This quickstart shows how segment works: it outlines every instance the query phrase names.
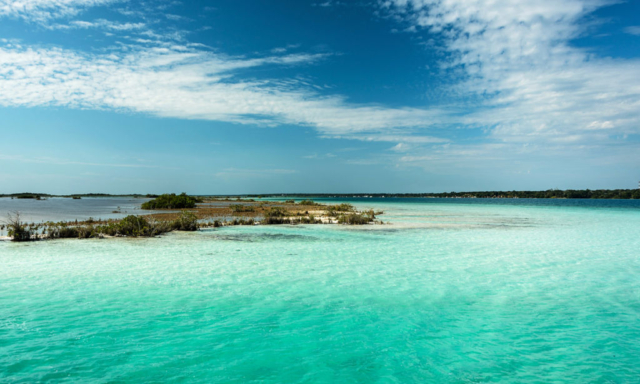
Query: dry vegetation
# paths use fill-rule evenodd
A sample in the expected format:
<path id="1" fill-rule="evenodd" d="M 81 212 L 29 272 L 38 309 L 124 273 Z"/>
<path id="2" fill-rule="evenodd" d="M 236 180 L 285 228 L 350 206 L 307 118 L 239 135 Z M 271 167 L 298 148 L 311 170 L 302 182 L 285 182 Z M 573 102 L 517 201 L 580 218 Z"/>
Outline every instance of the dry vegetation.
<path id="1" fill-rule="evenodd" d="M 85 221 L 32 224 L 21 222 L 19 215 L 10 216 L 2 228 L 7 228 L 9 236 L 15 241 L 25 241 L 47 239 L 73 238 L 130 237 L 152 237 L 173 231 L 194 231 L 200 228 L 240 225 L 311 224 L 340 224 L 351 225 L 382 224 L 382 221 L 376 221 L 376 215 L 383 212 L 366 211 L 358 212 L 351 204 L 326 205 L 307 200 L 297 203 L 292 200 L 281 202 L 268 202 L 264 201 L 220 199 L 209 198 L 199 200 L 197 205 L 191 209 L 175 210 L 161 210 L 147 215 L 131 216 L 116 220 L 96 220 L 91 218 Z"/>
<path id="2" fill-rule="evenodd" d="M 217 221 L 219 225 L 233 225 L 234 221 L 242 223 L 252 219 L 251 224 L 343 224 L 358 225 L 382 222 L 375 222 L 376 215 L 383 212 L 374 213 L 373 211 L 359 212 L 350 204 L 330 205 L 325 205 L 308 200 L 304 200 L 298 203 L 292 200 L 282 201 L 264 201 L 220 199 L 204 198 L 195 208 L 186 210 L 196 215 L 202 226 L 212 226 Z M 174 220 L 180 212 L 169 211 L 151 214 L 146 216 L 159 220 Z"/>

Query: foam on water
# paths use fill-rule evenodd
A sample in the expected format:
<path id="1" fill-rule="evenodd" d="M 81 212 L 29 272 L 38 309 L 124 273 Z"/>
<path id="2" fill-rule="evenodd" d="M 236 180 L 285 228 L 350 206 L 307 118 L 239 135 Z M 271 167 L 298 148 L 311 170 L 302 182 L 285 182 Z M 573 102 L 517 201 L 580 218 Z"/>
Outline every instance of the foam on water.
<path id="1" fill-rule="evenodd" d="M 381 218 L 394 224 L 368 227 L 312 226 L 233 227 L 190 233 L 176 233 L 157 239 L 65 240 L 26 244 L 0 243 L 0 381 L 17 382 L 253 382 L 635 382 L 640 373 L 640 209 L 401 202 L 371 202 L 364 205 L 387 210 Z"/>

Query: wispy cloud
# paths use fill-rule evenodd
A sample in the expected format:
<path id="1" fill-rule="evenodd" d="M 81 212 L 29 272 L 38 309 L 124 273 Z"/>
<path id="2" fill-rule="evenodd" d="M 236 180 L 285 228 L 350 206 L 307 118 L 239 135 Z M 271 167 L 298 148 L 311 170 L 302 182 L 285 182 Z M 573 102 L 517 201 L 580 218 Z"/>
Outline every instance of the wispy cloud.
<path id="1" fill-rule="evenodd" d="M 92 22 L 77 20 L 72 21 L 67 24 L 53 24 L 46 27 L 50 29 L 63 29 L 67 30 L 74 29 L 86 29 L 99 28 L 114 31 L 125 31 L 138 30 L 146 28 L 146 24 L 141 22 L 137 23 L 121 23 L 110 21 L 103 19 L 98 19 Z"/>
<path id="2" fill-rule="evenodd" d="M 268 65 L 290 65 L 311 64 L 327 58 L 328 54 L 307 54 L 303 53 L 252 58 L 232 57 L 186 46 L 156 47 L 128 46 L 116 49 L 102 55 L 89 54 L 61 49 L 28 47 L 7 43 L 0 47 L 0 106 L 42 106 L 51 105 L 79 108 L 124 110 L 152 114 L 157 116 L 224 121 L 246 124 L 274 125 L 279 124 L 294 124 L 314 127 L 326 135 L 344 135 L 362 132 L 388 132 L 400 127 L 426 127 L 441 118 L 440 112 L 413 108 L 390 108 L 349 103 L 341 96 L 321 96 L 304 86 L 281 85 L 277 82 L 250 80 L 239 75 L 239 70 Z"/>
<path id="3" fill-rule="evenodd" d="M 319 154 L 316 153 L 312 154 L 303 156 L 304 159 L 320 159 L 333 158 L 338 156 L 332 153 Z"/>
<path id="4" fill-rule="evenodd" d="M 640 133 L 640 60 L 602 58 L 582 49 L 571 46 L 570 40 L 583 35 L 582 20 L 597 8 L 606 5 L 609 1 L 549 0 L 526 1 L 516 0 L 498 0 L 490 2 L 478 0 L 385 0 L 379 2 L 380 7 L 402 23 L 440 37 L 448 58 L 440 64 L 446 70 L 462 74 L 454 90 L 460 97 L 475 102 L 469 112 L 461 115 L 457 125 L 468 128 L 481 129 L 486 132 L 485 139 L 500 143 L 513 143 L 515 149 L 523 143 L 545 143 L 550 148 L 555 144 L 563 144 L 565 151 L 571 148 L 578 150 L 589 144 L 617 146 L 622 144 L 628 135 Z M 487 152 L 467 152 L 458 153 L 462 156 L 488 156 Z M 418 156 L 404 159 L 427 161 L 433 156 Z M 439 157 L 452 153 L 452 146 Z"/>
<path id="5" fill-rule="evenodd" d="M 250 169 L 228 168 L 215 174 L 216 177 L 225 178 L 227 179 L 232 178 L 244 178 L 267 177 L 272 177 L 276 175 L 289 175 L 297 173 L 299 171 L 290 169 Z"/>
<path id="6" fill-rule="evenodd" d="M 28 21 L 37 22 L 45 22 L 57 18 L 73 16 L 90 7 L 101 6 L 119 2 L 123 2 L 127 0 L 0 0 L 0 17 L 4 17 L 20 18 Z"/>
<path id="7" fill-rule="evenodd" d="M 48 157 L 28 157 L 12 155 L 0 155 L 0 160 L 9 161 L 13 161 L 23 163 L 48 164 L 63 165 L 76 165 L 98 167 L 132 168 L 151 168 L 174 169 L 178 169 L 173 167 L 169 168 L 155 165 L 128 163 L 102 163 L 96 162 L 76 161 L 72 160 Z"/>
<path id="8" fill-rule="evenodd" d="M 284 47 L 277 47 L 272 49 L 271 52 L 275 54 L 279 54 L 284 53 L 292 49 L 295 49 L 300 47 L 300 44 L 290 44 Z"/>
<path id="9" fill-rule="evenodd" d="M 640 36 L 640 26 L 628 26 L 630 27 L 626 27 L 624 30 L 625 33 L 633 35 Z"/>
<path id="10" fill-rule="evenodd" d="M 395 143 L 391 150 L 404 158 L 401 163 L 417 163 L 456 156 L 489 156 L 487 150 L 504 150 L 516 156 L 523 144 L 545 143 L 549 148 L 577 148 L 580 152 L 588 145 L 608 145 L 610 149 L 624 144 L 628 137 L 640 133 L 640 60 L 603 58 L 571 45 L 571 40 L 583 35 L 582 19 L 608 2 L 604 0 L 497 0 L 490 2 L 479 0 L 379 0 L 378 7 L 403 24 L 402 29 L 431 34 L 428 49 L 442 48 L 446 58 L 440 64 L 446 72 L 459 74 L 458 83 L 447 91 L 460 96 L 460 105 L 394 108 L 376 104 L 357 104 L 338 94 L 327 94 L 327 89 L 309 81 L 293 77 L 259 81 L 247 74 L 247 69 L 270 66 L 314 65 L 331 59 L 331 54 L 290 53 L 297 45 L 275 47 L 269 55 L 259 57 L 229 56 L 187 41 L 188 32 L 178 30 L 162 33 L 149 29 L 150 22 L 118 22 L 102 19 L 90 21 L 74 20 L 51 24 L 55 18 L 75 16 L 87 8 L 128 2 L 112 0 L 0 0 L 0 17 L 10 17 L 43 23 L 50 28 L 78 29 L 101 28 L 107 31 L 127 33 L 137 45 L 118 45 L 99 54 L 60 48 L 29 46 L 8 42 L 0 43 L 0 106 L 61 106 L 70 108 L 127 111 L 174 118 L 211 120 L 267 126 L 289 124 L 315 128 L 321 137 Z M 456 128 L 479 131 L 477 144 L 465 145 L 449 137 Z M 142 17 L 143 13 L 127 7 L 120 12 L 125 16 Z M 639 27 L 627 27 L 625 33 L 637 34 Z M 316 3 L 320 5 L 340 5 L 336 1 Z"/>
<path id="11" fill-rule="evenodd" d="M 311 4 L 314 6 L 323 7 L 331 7 L 336 6 L 343 5 L 343 3 L 339 1 L 335 1 L 329 0 L 327 1 L 315 3 Z"/>

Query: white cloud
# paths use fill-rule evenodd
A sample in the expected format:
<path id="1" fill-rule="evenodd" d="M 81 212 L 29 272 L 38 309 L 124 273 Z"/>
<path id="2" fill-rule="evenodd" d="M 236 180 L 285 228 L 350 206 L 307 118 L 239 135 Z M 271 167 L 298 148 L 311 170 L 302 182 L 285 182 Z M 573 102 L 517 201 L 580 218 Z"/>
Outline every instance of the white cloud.
<path id="1" fill-rule="evenodd" d="M 101 6 L 122 1 L 124 0 L 0 0 L 0 17 L 5 17 L 20 18 L 25 20 L 43 23 L 51 19 L 76 15 L 86 8 L 97 6 Z"/>
<path id="2" fill-rule="evenodd" d="M 315 154 L 306 155 L 301 158 L 308 159 L 314 159 L 329 158 L 333 158 L 338 156 L 332 153 L 327 153 L 323 155 L 318 155 L 317 153 L 313 153 Z"/>
<path id="3" fill-rule="evenodd" d="M 410 150 L 411 149 L 411 145 L 404 143 L 398 143 L 398 144 L 391 148 L 389 149 L 396 152 L 406 152 Z"/>
<path id="4" fill-rule="evenodd" d="M 328 0 L 330 1 L 326 1 L 319 3 L 315 3 L 311 4 L 314 6 L 325 7 L 331 7 L 336 6 L 343 5 L 345 4 L 339 1 L 334 1 Z"/>
<path id="5" fill-rule="evenodd" d="M 293 65 L 313 62 L 326 58 L 327 54 L 296 54 L 255 58 L 235 58 L 181 46 L 169 48 L 139 48 L 129 47 L 103 55 L 86 54 L 60 49 L 24 47 L 8 43 L 0 47 L 0 106 L 61 106 L 75 108 L 121 110 L 153 114 L 157 116 L 193 119 L 202 119 L 264 125 L 291 124 L 311 126 L 328 135 L 342 135 L 363 133 L 392 132 L 398 128 L 429 126 L 439 118 L 439 112 L 410 108 L 395 109 L 378 106 L 350 104 L 339 96 L 322 97 L 305 87 L 286 85 L 265 81 L 238 79 L 237 70 L 266 65 Z"/>
<path id="6" fill-rule="evenodd" d="M 608 2 L 596 0 L 537 0 L 533 1 L 509 0 L 482 1 L 478 0 L 390 0 L 381 2 L 382 8 L 413 26 L 419 27 L 441 36 L 451 59 L 442 65 L 450 69 L 462 70 L 464 78 L 456 88 L 457 92 L 466 97 L 473 96 L 478 100 L 476 111 L 465 116 L 461 122 L 468 127 L 481 127 L 489 130 L 490 136 L 497 140 L 516 142 L 545 141 L 549 142 L 600 143 L 613 135 L 640 133 L 640 60 L 602 58 L 570 45 L 569 40 L 582 35 L 581 21 L 585 16 Z"/>
<path id="7" fill-rule="evenodd" d="M 228 179 L 231 178 L 238 178 L 242 179 L 244 178 L 267 177 L 271 177 L 279 175 L 289 175 L 298 173 L 298 170 L 284 169 L 247 169 L 229 168 L 215 174 L 216 177 Z"/>
<path id="8" fill-rule="evenodd" d="M 406 29 L 430 30 L 429 48 L 434 49 L 438 35 L 448 55 L 442 67 L 464 74 L 454 90 L 466 100 L 473 99 L 471 112 L 463 113 L 469 103 L 454 109 L 438 108 L 390 108 L 380 105 L 356 104 L 339 95 L 323 96 L 313 90 L 316 85 L 300 79 L 256 80 L 240 75 L 240 70 L 268 65 L 293 65 L 315 63 L 330 56 L 325 54 L 284 54 L 298 45 L 273 48 L 273 56 L 254 58 L 228 57 L 185 42 L 185 31 L 175 31 L 173 36 L 156 34 L 141 23 L 117 23 L 102 19 L 91 21 L 74 21 L 51 27 L 74 29 L 102 28 L 113 32 L 141 30 L 136 36 L 145 47 L 124 46 L 101 55 L 54 48 L 26 47 L 7 42 L 0 46 L 0 106 L 61 106 L 74 108 L 122 110 L 173 118 L 202 119 L 261 125 L 293 124 L 314 127 L 323 137 L 394 143 L 393 151 L 404 154 L 404 164 L 433 160 L 433 149 L 423 153 L 427 146 L 439 145 L 437 158 L 488 156 L 491 150 L 508 150 L 512 154 L 519 154 L 522 143 L 546 143 L 550 146 L 583 148 L 587 145 L 618 145 L 630 135 L 640 133 L 640 60 L 604 59 L 570 45 L 568 41 L 582 34 L 581 19 L 605 2 L 597 0 L 493 0 L 387 0 L 380 2 L 382 8 L 407 24 Z M 53 18 L 74 15 L 87 7 L 110 4 L 116 0 L 0 0 L 0 15 L 47 23 Z M 484 129 L 484 137 L 503 146 L 495 147 L 482 143 L 474 145 L 449 145 L 450 140 L 439 137 L 424 128 L 452 127 Z"/>
<path id="9" fill-rule="evenodd" d="M 77 20 L 72 21 L 67 24 L 55 24 L 47 27 L 51 29 L 63 29 L 67 30 L 74 29 L 83 29 L 100 28 L 109 30 L 114 31 L 127 31 L 138 30 L 142 29 L 146 27 L 146 23 L 120 23 L 107 20 L 103 19 L 98 19 L 92 22 Z"/>
<path id="10" fill-rule="evenodd" d="M 640 26 L 629 26 L 624 29 L 625 33 L 633 35 L 640 36 Z"/>
<path id="11" fill-rule="evenodd" d="M 368 135 L 367 133 L 363 133 L 358 135 L 344 136 L 344 138 L 364 141 L 377 142 L 396 142 L 417 144 L 438 143 L 444 143 L 450 141 L 445 138 L 434 137 L 421 135 L 412 135 L 402 134 L 398 135 L 388 134 L 384 134 Z"/>
<path id="12" fill-rule="evenodd" d="M 13 161 L 23 163 L 27 163 L 65 165 L 79 165 L 86 166 L 105 167 L 128 168 L 153 168 L 176 169 L 178 168 L 169 168 L 153 165 L 118 163 L 101 163 L 71 160 L 49 157 L 29 157 L 10 155 L 0 155 L 0 160 L 9 161 Z"/>

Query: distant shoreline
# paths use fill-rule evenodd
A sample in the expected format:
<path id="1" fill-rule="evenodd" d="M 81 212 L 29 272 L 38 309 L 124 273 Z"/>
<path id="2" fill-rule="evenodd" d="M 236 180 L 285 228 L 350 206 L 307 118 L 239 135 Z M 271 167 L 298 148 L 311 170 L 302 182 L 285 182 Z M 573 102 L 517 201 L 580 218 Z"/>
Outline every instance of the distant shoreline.
<path id="1" fill-rule="evenodd" d="M 426 193 L 287 193 L 253 194 L 213 195 L 193 195 L 200 197 L 223 198 L 308 198 L 312 197 L 321 198 L 445 198 L 518 199 L 522 198 L 541 199 L 640 199 L 640 188 L 638 189 L 618 189 L 610 190 L 606 189 L 590 190 L 560 190 L 530 191 L 480 191 L 458 192 Z M 51 198 L 103 198 L 108 197 L 127 198 L 156 198 L 158 194 L 117 194 L 95 193 L 58 195 L 41 193 L 22 192 L 24 193 L 0 194 L 0 198 L 34 199 Z"/>

